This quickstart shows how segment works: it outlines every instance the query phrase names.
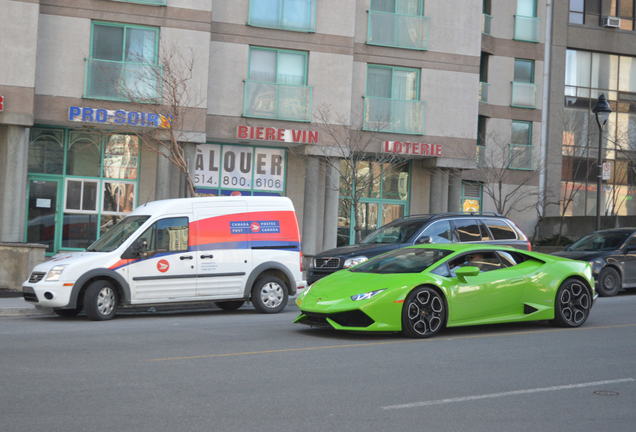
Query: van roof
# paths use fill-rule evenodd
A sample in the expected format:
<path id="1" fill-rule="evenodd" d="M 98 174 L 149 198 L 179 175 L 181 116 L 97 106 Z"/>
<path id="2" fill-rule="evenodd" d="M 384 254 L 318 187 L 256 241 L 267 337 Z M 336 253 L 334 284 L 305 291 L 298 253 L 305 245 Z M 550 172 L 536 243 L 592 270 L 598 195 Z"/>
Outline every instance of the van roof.
<path id="1" fill-rule="evenodd" d="M 219 203 L 234 203 L 244 202 L 254 206 L 264 205 L 269 206 L 275 205 L 283 210 L 293 210 L 293 205 L 290 199 L 286 197 L 258 196 L 220 196 L 216 197 L 204 197 L 182 198 L 161 200 L 149 202 L 139 205 L 130 215 L 141 215 L 177 212 L 196 207 L 201 207 L 212 206 Z"/>

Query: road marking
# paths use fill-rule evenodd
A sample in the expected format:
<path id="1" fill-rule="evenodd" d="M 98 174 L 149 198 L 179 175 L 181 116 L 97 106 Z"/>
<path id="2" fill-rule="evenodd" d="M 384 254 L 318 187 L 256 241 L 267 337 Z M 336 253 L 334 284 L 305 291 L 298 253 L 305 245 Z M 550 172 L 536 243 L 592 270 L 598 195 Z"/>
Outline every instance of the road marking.
<path id="1" fill-rule="evenodd" d="M 422 407 L 469 401 L 503 397 L 528 394 L 566 390 L 605 385 L 632 382 L 636 381 L 634 378 L 624 378 L 620 379 L 608 380 L 565 385 L 519 390 L 505 392 L 477 395 L 426 401 L 395 405 L 385 406 L 381 409 L 388 410 Z"/>
<path id="2" fill-rule="evenodd" d="M 600 326 L 592 326 L 573 328 L 563 328 L 539 330 L 496 332 L 486 334 L 444 337 L 442 336 L 429 339 L 413 339 L 347 344 L 327 345 L 289 348 L 244 352 L 192 355 L 148 359 L 145 361 L 154 362 L 203 359 L 232 357 L 282 353 L 335 349 L 364 347 L 396 344 L 419 343 L 427 343 L 439 341 L 451 341 L 469 339 L 478 339 L 503 336 L 528 335 L 568 331 L 579 331 L 601 329 L 610 329 L 630 327 L 636 327 L 636 323 L 623 324 Z"/>

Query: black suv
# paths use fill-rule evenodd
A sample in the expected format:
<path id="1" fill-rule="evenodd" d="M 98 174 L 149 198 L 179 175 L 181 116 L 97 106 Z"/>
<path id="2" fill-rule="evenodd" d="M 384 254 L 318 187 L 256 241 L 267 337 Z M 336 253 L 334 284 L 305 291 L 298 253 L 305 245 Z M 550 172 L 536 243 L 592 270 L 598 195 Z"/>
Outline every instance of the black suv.
<path id="1" fill-rule="evenodd" d="M 307 275 L 307 280 L 310 285 L 321 278 L 341 269 L 350 267 L 382 253 L 395 249 L 416 244 L 429 243 L 449 243 L 454 242 L 477 243 L 487 243 L 511 246 L 526 250 L 530 250 L 530 243 L 524 233 L 511 221 L 507 218 L 496 214 L 468 214 L 445 213 L 430 215 L 415 215 L 401 218 L 381 227 L 364 238 L 360 244 L 332 249 L 317 254 L 311 262 Z"/>

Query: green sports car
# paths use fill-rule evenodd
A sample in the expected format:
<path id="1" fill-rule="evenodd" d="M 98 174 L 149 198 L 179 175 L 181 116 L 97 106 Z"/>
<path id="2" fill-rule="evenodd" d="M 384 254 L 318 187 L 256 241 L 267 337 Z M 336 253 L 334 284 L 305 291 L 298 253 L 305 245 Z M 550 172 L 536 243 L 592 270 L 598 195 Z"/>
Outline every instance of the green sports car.
<path id="1" fill-rule="evenodd" d="M 399 332 L 411 337 L 429 337 L 448 327 L 542 320 L 550 320 L 558 326 L 578 327 L 586 321 L 595 298 L 594 281 L 590 264 L 540 253 L 523 251 L 514 248 L 471 244 L 429 244 L 398 249 L 372 259 L 349 269 L 339 271 L 316 282 L 297 298 L 296 302 L 301 311 L 295 322 L 309 325 L 330 326 L 337 330 Z"/>

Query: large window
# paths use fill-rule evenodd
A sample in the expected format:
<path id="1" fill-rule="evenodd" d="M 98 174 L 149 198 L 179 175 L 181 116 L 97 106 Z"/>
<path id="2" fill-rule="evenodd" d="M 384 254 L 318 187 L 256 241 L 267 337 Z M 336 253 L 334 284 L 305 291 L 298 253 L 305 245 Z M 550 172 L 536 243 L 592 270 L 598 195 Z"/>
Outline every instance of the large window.
<path id="1" fill-rule="evenodd" d="M 160 95 L 160 82 L 161 72 L 158 63 L 159 28 L 106 22 L 93 22 L 91 36 L 90 55 L 86 62 L 85 97 L 90 98 L 113 100 L 133 100 L 141 102 L 156 102 Z"/>
<path id="2" fill-rule="evenodd" d="M 315 0 L 250 0 L 249 9 L 249 16 L 248 23 L 253 26 L 274 28 L 279 29 L 296 31 L 311 32 L 315 31 Z"/>
<path id="3" fill-rule="evenodd" d="M 592 110 L 600 94 L 605 94 L 613 110 L 603 131 L 602 144 L 602 157 L 610 176 L 603 183 L 601 209 L 603 215 L 636 215 L 636 120 L 636 57 L 621 56 L 577 50 L 567 50 L 566 59 L 564 110 L 562 117 L 562 158 L 561 209 L 565 216 L 577 216 L 594 215 L 596 210 L 596 190 L 598 143 L 598 129 Z"/>
<path id="4" fill-rule="evenodd" d="M 569 0 L 569 23 L 574 24 L 584 24 L 585 10 L 585 0 Z"/>
<path id="5" fill-rule="evenodd" d="M 370 162 L 357 162 L 355 175 L 350 173 L 345 162 L 341 164 L 340 172 L 345 174 L 340 178 L 340 193 L 337 242 L 338 246 L 358 243 L 363 238 L 376 229 L 398 218 L 408 214 L 409 194 L 409 164 L 397 164 Z"/>
<path id="6" fill-rule="evenodd" d="M 311 87 L 307 86 L 308 53 L 303 51 L 281 50 L 257 47 L 251 47 L 250 52 L 248 78 L 245 83 L 244 96 L 244 116 L 249 117 L 267 118 L 296 121 L 311 121 L 311 102 L 312 94 Z"/>
<path id="7" fill-rule="evenodd" d="M 379 65 L 368 65 L 367 74 L 367 87 L 365 99 L 364 130 L 413 134 L 424 134 L 424 103 L 419 100 L 420 88 L 420 70 L 400 67 Z"/>
<path id="8" fill-rule="evenodd" d="M 483 190 L 483 186 L 481 182 L 466 181 L 462 181 L 462 190 L 461 203 L 462 211 L 466 213 L 482 213 Z"/>
<path id="9" fill-rule="evenodd" d="M 28 241 L 39 242 L 44 235 L 51 246 L 49 252 L 65 249 L 82 249 L 91 244 L 109 227 L 114 224 L 126 214 L 132 211 L 136 203 L 140 146 L 137 137 L 131 135 L 113 134 L 36 127 L 31 130 L 29 154 L 29 183 L 34 185 L 47 183 L 57 185 L 58 191 L 54 198 L 39 199 L 36 192 L 29 194 L 34 196 L 28 203 L 28 225 L 41 224 L 36 220 L 42 208 L 58 209 L 50 215 L 51 219 L 46 232 L 30 230 Z"/>
<path id="10" fill-rule="evenodd" d="M 531 108 L 536 108 L 536 87 L 534 83 L 534 60 L 524 59 L 515 59 L 514 68 L 514 78 L 512 84 L 512 96 L 511 105 L 516 107 Z"/>
<path id="11" fill-rule="evenodd" d="M 389 46 L 402 48 L 423 50 L 427 49 L 428 33 L 428 20 L 424 15 L 424 0 L 371 0 L 370 9 L 368 13 L 368 36 L 367 40 L 369 44 Z"/>
<path id="12" fill-rule="evenodd" d="M 520 121 L 512 121 L 511 134 L 511 142 L 508 156 L 509 160 L 508 167 L 512 169 L 532 169 L 532 122 Z"/>
<path id="13" fill-rule="evenodd" d="M 538 42 L 538 28 L 539 21 L 537 17 L 537 4 L 536 0 L 517 0 L 517 6 L 514 25 L 514 39 L 517 40 L 531 42 Z"/>

